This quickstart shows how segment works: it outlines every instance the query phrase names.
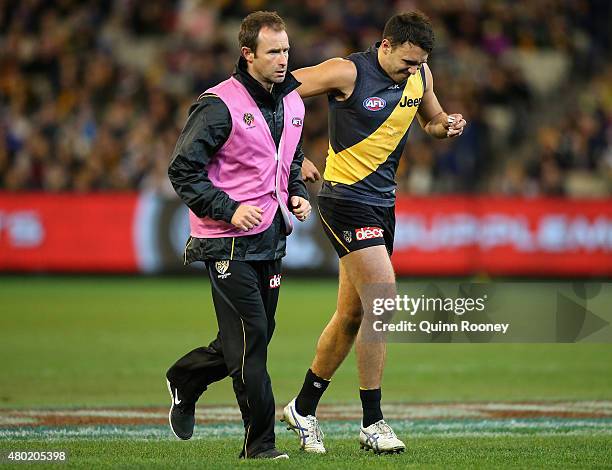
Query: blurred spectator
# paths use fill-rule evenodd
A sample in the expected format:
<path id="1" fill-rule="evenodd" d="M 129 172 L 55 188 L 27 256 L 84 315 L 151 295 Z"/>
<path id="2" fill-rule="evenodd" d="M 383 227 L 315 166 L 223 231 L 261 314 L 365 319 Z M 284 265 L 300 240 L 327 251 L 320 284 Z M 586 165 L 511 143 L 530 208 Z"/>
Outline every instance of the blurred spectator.
<path id="1" fill-rule="evenodd" d="M 144 190 L 173 195 L 165 174 L 168 160 L 190 103 L 205 89 L 228 76 L 237 58 L 237 27 L 242 17 L 256 9 L 276 9 L 289 23 L 293 69 L 365 48 L 377 40 L 388 16 L 407 9 L 419 8 L 432 17 L 438 44 L 429 61 L 436 77 L 436 92 L 446 110 L 464 113 L 470 124 L 461 138 L 451 142 L 430 140 L 415 125 L 398 174 L 398 190 L 405 193 L 460 192 L 486 192 L 522 195 L 606 196 L 612 194 L 612 71 L 609 26 L 612 22 L 612 6 L 607 0 L 472 1 L 367 0 L 221 0 L 80 1 L 6 0 L 0 4 L 0 189 L 12 191 L 38 190 L 53 191 Z M 308 99 L 304 133 L 306 155 L 322 170 L 327 152 L 326 98 Z"/>

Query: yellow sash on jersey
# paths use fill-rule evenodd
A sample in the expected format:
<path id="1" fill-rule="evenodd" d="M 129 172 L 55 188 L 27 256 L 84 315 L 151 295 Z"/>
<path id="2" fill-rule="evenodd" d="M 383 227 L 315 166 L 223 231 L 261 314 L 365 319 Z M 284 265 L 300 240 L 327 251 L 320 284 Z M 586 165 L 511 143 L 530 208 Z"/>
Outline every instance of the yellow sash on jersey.
<path id="1" fill-rule="evenodd" d="M 347 184 L 352 184 L 362 180 L 377 169 L 397 147 L 400 141 L 409 127 L 418 109 L 416 106 L 406 107 L 401 107 L 400 103 L 406 98 L 421 98 L 425 90 L 419 72 L 408 79 L 402 95 L 395 108 L 388 118 L 376 130 L 363 140 L 352 146 L 335 154 L 330 142 L 324 175 L 324 179 L 331 182 Z"/>

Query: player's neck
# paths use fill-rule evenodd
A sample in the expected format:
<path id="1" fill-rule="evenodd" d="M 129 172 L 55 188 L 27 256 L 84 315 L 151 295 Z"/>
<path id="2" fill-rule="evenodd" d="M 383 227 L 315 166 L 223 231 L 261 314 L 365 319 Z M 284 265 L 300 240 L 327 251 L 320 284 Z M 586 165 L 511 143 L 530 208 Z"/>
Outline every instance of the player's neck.
<path id="1" fill-rule="evenodd" d="M 378 64 L 380 68 L 393 82 L 398 83 L 402 83 L 402 81 L 399 82 L 395 79 L 394 79 L 389 70 L 385 67 L 385 62 L 386 64 L 381 48 L 378 48 L 377 54 L 377 58 Z"/>
<path id="2" fill-rule="evenodd" d="M 378 63 L 383 70 L 384 70 L 384 68 L 383 64 L 384 60 L 382 50 L 380 47 L 377 50 L 377 59 Z"/>

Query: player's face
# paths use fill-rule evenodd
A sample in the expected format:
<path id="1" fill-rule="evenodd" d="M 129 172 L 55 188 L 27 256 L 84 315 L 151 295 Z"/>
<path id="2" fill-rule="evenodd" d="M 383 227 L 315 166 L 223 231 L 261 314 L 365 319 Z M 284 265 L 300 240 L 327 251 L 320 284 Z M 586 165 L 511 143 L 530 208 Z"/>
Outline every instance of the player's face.
<path id="1" fill-rule="evenodd" d="M 383 39 L 381 46 L 382 50 L 381 65 L 387 73 L 396 83 L 400 83 L 404 81 L 412 75 L 418 73 L 423 64 L 428 60 L 428 54 L 418 46 L 407 42 L 400 45 L 392 46 L 387 39 Z"/>
<path id="2" fill-rule="evenodd" d="M 280 83 L 284 81 L 288 66 L 289 44 L 287 33 L 284 31 L 276 31 L 267 27 L 265 27 L 260 30 L 258 37 L 258 41 L 256 53 L 249 53 L 245 57 L 249 65 L 249 72 L 261 83 L 268 89 L 275 83 Z"/>

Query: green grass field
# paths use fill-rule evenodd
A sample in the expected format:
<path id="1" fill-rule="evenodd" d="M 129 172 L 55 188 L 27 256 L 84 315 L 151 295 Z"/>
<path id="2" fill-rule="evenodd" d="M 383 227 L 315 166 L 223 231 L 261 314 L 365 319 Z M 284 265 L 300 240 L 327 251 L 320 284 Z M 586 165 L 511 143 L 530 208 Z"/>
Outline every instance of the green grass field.
<path id="1" fill-rule="evenodd" d="M 109 422 L 79 434 L 79 423 L 53 428 L 14 424 L 10 414 L 32 410 L 116 407 L 123 409 L 150 408 L 162 415 L 169 399 L 164 378 L 165 369 L 182 354 L 215 338 L 216 328 L 207 280 L 197 278 L 1 277 L 0 282 L 0 354 L 3 359 L 0 380 L 0 450 L 69 449 L 70 466 L 89 468 L 112 466 L 224 468 L 234 466 L 241 441 L 237 419 L 228 433 L 214 433 L 216 424 L 199 426 L 195 440 L 175 443 L 161 418 L 139 433 Z M 612 409 L 612 346 L 608 344 L 390 344 L 383 388 L 384 401 L 389 404 L 508 402 L 595 402 L 594 408 Z M 470 419 L 393 422 L 409 445 L 406 454 L 378 457 L 360 452 L 353 436 L 359 422 L 353 418 L 324 427 L 329 455 L 319 457 L 300 454 L 290 434 L 279 427 L 278 446 L 290 451 L 291 461 L 277 464 L 313 468 L 426 466 L 443 467 L 612 467 L 612 411 L 602 417 L 570 416 L 564 411 L 543 421 L 543 416 L 520 416 L 517 421 Z M 277 405 L 284 405 L 298 390 L 312 358 L 315 343 L 335 305 L 336 283 L 332 280 L 312 281 L 288 278 L 283 280 L 275 337 L 270 348 L 269 364 Z M 352 354 L 336 375 L 323 401 L 327 405 L 358 405 L 358 393 L 355 362 Z M 229 379 L 207 390 L 201 404 L 233 406 L 233 393 Z M 258 467 L 262 462 L 244 462 Z"/>

